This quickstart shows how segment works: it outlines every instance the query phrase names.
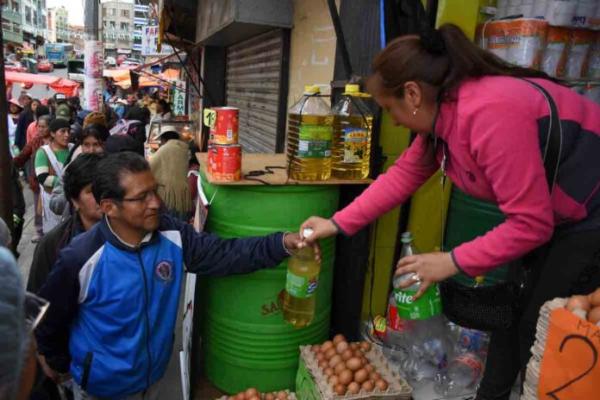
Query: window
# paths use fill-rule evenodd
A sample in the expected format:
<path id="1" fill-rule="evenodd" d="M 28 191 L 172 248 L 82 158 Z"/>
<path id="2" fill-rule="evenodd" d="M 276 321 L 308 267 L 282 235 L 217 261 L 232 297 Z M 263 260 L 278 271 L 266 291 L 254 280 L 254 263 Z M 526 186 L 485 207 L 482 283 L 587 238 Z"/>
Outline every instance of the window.
<path id="1" fill-rule="evenodd" d="M 116 22 L 114 21 L 109 21 L 110 27 L 112 29 L 116 29 Z"/>
<path id="2" fill-rule="evenodd" d="M 111 8 L 110 10 L 109 8 L 109 14 L 110 16 L 114 16 L 118 15 L 116 13 L 117 10 L 115 8 Z"/>
<path id="3" fill-rule="evenodd" d="M 129 10 L 121 10 L 121 16 L 124 17 L 129 18 Z"/>
<path id="4" fill-rule="evenodd" d="M 25 19 L 27 23 L 31 23 L 31 11 L 30 7 L 26 6 L 25 9 Z"/>
<path id="5" fill-rule="evenodd" d="M 129 24 L 124 22 L 121 22 L 120 25 L 120 29 L 123 30 L 127 30 L 125 31 L 129 30 Z"/>

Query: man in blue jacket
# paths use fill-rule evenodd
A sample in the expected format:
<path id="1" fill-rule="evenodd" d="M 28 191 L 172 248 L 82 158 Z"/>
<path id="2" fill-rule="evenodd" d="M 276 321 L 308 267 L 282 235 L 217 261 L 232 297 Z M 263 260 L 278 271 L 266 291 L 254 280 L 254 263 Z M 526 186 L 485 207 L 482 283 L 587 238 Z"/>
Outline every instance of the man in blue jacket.
<path id="1" fill-rule="evenodd" d="M 212 234 L 195 232 L 191 225 L 184 224 L 160 212 L 161 200 L 157 194 L 157 184 L 145 159 L 135 153 L 121 153 L 107 157 L 99 163 L 92 191 L 104 215 L 103 220 L 86 232 L 76 237 L 60 254 L 57 262 L 40 294 L 51 303 L 46 319 L 36 332 L 40 361 L 46 374 L 57 381 L 68 371 L 75 381 L 75 398 L 158 398 L 157 383 L 163 376 L 172 352 L 173 335 L 184 271 L 212 276 L 248 273 L 263 268 L 276 266 L 289 255 L 288 251 L 301 245 L 300 235 L 277 233 L 263 237 L 223 240 Z"/>

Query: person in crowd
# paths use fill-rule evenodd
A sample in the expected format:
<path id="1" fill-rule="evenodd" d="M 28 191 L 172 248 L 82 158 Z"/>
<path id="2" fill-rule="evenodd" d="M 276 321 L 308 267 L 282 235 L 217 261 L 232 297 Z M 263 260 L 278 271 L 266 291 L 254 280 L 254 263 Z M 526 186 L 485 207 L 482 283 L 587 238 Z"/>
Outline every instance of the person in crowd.
<path id="1" fill-rule="evenodd" d="M 104 111 L 107 128 L 110 130 L 114 127 L 119 119 L 118 115 L 116 113 L 110 106 L 107 102 L 104 106 Z"/>
<path id="2" fill-rule="evenodd" d="M 60 216 L 52 212 L 50 208 L 50 202 L 52 190 L 60 181 L 69 152 L 70 148 L 69 137 L 69 122 L 64 119 L 57 118 L 50 123 L 50 134 L 51 138 L 50 143 L 42 146 L 37 152 L 35 158 L 35 171 L 40 187 L 43 222 L 43 229 L 44 235 L 60 222 Z"/>
<path id="3" fill-rule="evenodd" d="M 307 242 L 341 233 L 351 235 L 381 215 L 403 202 L 441 166 L 459 189 L 475 197 L 497 203 L 507 220 L 489 232 L 448 252 L 438 252 L 405 257 L 399 262 L 396 274 L 412 274 L 406 285 L 420 283 L 419 296 L 432 284 L 462 272 L 472 277 L 483 275 L 501 265 L 521 258 L 532 274 L 519 304 L 521 312 L 509 329 L 492 332 L 484 377 L 478 390 L 477 399 L 508 399 L 515 379 L 528 362 L 540 308 L 544 302 L 553 298 L 588 293 L 600 285 L 598 258 L 600 250 L 600 159 L 594 150 L 600 142 L 600 106 L 551 80 L 541 72 L 510 65 L 472 43 L 456 25 L 445 25 L 429 35 L 401 37 L 391 42 L 375 59 L 368 87 L 377 103 L 388 112 L 396 123 L 419 133 L 407 151 L 361 195 L 331 219 L 311 218 L 301 226 L 315 230 Z M 545 96 L 532 82 L 542 87 L 554 99 L 561 122 L 562 140 L 558 178 L 549 185 L 543 159 L 551 110 Z"/>
<path id="4" fill-rule="evenodd" d="M 164 99 L 159 99 L 156 104 L 156 113 L 154 117 L 151 122 L 166 121 L 171 120 L 172 118 L 171 109 L 171 105 Z"/>
<path id="5" fill-rule="evenodd" d="M 49 115 L 50 111 L 48 107 L 41 104 L 35 108 L 34 115 L 34 120 L 28 127 L 26 133 L 26 142 L 29 143 L 37 135 L 38 131 L 37 122 L 39 118 L 44 115 Z"/>
<path id="6" fill-rule="evenodd" d="M 162 204 L 157 192 L 157 184 L 145 159 L 133 152 L 109 155 L 99 162 L 91 189 L 105 217 L 88 231 L 77 236 L 60 253 L 57 261 L 39 294 L 52 304 L 45 319 L 36 332 L 40 359 L 49 375 L 69 371 L 73 377 L 75 399 L 116 398 L 142 396 L 146 399 L 160 399 L 160 382 L 172 353 L 172 343 L 180 291 L 183 280 L 184 266 L 192 273 L 220 276 L 247 273 L 263 268 L 276 266 L 301 244 L 300 235 L 277 233 L 263 237 L 223 240 L 211 234 L 196 232 L 191 225 L 182 223 L 161 212 Z M 150 361 L 146 352 L 154 354 Z"/>
<path id="7" fill-rule="evenodd" d="M 158 194 L 163 201 L 168 210 L 171 215 L 185 222 L 190 220 L 192 208 L 192 199 L 187 180 L 187 176 L 189 168 L 189 147 L 187 143 L 181 140 L 179 134 L 174 126 L 163 125 L 157 138 L 160 140 L 160 147 L 150 159 L 150 166 L 153 174 L 158 184 Z"/>
<path id="8" fill-rule="evenodd" d="M 26 202 L 23 193 L 23 189 L 17 168 L 13 163 L 11 166 L 11 190 L 13 210 L 12 217 L 13 217 L 11 234 L 12 238 L 12 244 L 10 248 L 16 258 L 19 258 L 19 253 L 17 249 L 21 239 L 24 223 L 24 217 L 26 209 Z"/>
<path id="9" fill-rule="evenodd" d="M 125 134 L 116 134 L 109 136 L 105 143 L 105 152 L 110 154 L 114 153 L 118 153 L 128 151 L 133 152 L 141 156 L 145 155 L 143 142 L 142 143 L 130 136 Z"/>
<path id="10" fill-rule="evenodd" d="M 57 119 L 61 119 L 66 120 L 69 124 L 72 122 L 73 116 L 73 112 L 72 110 L 66 101 L 62 101 L 57 104 L 55 114 L 55 118 Z"/>
<path id="11" fill-rule="evenodd" d="M 108 128 L 108 126 L 105 113 L 99 112 L 90 112 L 84 119 L 82 124 L 83 128 L 87 127 L 88 125 L 97 124 L 102 125 Z"/>
<path id="12" fill-rule="evenodd" d="M 19 117 L 23 109 L 23 108 L 16 99 L 10 99 L 9 102 L 9 113 L 7 118 L 7 122 L 9 139 L 10 152 L 13 157 L 17 155 L 19 151 L 18 147 L 15 143 L 16 137 L 16 133 Z"/>
<path id="13" fill-rule="evenodd" d="M 114 110 L 118 117 L 120 119 L 124 118 L 125 115 L 128 109 L 128 103 L 126 99 L 121 98 L 116 101 L 116 105 Z"/>
<path id="14" fill-rule="evenodd" d="M 17 156 L 13 160 L 14 165 L 19 168 L 27 168 L 27 178 L 30 189 L 33 193 L 34 201 L 34 224 L 36 232 L 32 240 L 35 244 L 43 234 L 43 223 L 41 202 L 40 193 L 40 186 L 36 177 L 34 165 L 35 155 L 42 146 L 49 143 L 51 139 L 49 126 L 51 120 L 49 115 L 38 116 L 37 127 L 37 135 L 31 141 L 27 143 L 22 152 Z"/>
<path id="15" fill-rule="evenodd" d="M 19 103 L 25 108 L 31 105 L 31 104 L 33 100 L 31 96 L 27 91 L 23 90 L 20 94 L 18 98 Z"/>
<path id="16" fill-rule="evenodd" d="M 20 115 L 17 123 L 17 127 L 15 133 L 15 144 L 21 151 L 26 144 L 27 133 L 27 129 L 34 120 L 34 113 L 33 109 L 39 105 L 39 101 L 32 101 L 30 95 L 25 95 L 22 102 L 23 110 Z"/>

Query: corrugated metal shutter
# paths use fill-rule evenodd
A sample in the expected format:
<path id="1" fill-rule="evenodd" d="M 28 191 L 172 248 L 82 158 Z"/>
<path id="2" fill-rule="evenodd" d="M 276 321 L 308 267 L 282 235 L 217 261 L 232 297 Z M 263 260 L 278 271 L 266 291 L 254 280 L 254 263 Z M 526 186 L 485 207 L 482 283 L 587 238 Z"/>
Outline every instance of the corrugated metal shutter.
<path id="1" fill-rule="evenodd" d="M 272 153 L 276 151 L 279 105 L 279 95 L 281 83 L 281 68 L 283 45 L 283 36 L 281 30 L 274 30 L 229 47 L 227 51 L 226 82 L 226 105 L 239 108 L 239 137 L 244 151 L 251 153 Z"/>

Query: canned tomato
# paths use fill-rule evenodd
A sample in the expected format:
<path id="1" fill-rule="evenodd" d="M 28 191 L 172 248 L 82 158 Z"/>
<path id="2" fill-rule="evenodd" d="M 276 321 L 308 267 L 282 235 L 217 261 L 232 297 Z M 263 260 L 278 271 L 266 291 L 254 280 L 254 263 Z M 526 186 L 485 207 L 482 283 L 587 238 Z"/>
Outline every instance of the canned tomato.
<path id="1" fill-rule="evenodd" d="M 229 107 L 216 107 L 211 109 L 214 111 L 214 121 L 210 130 L 210 135 L 212 144 L 223 145 L 229 145 L 238 144 L 238 132 L 239 122 L 238 118 L 239 112 L 239 108 Z"/>
<path id="2" fill-rule="evenodd" d="M 207 168 L 214 181 L 236 181 L 241 179 L 241 146 L 237 144 L 233 145 L 220 145 L 214 144 L 208 148 L 208 164 Z"/>

